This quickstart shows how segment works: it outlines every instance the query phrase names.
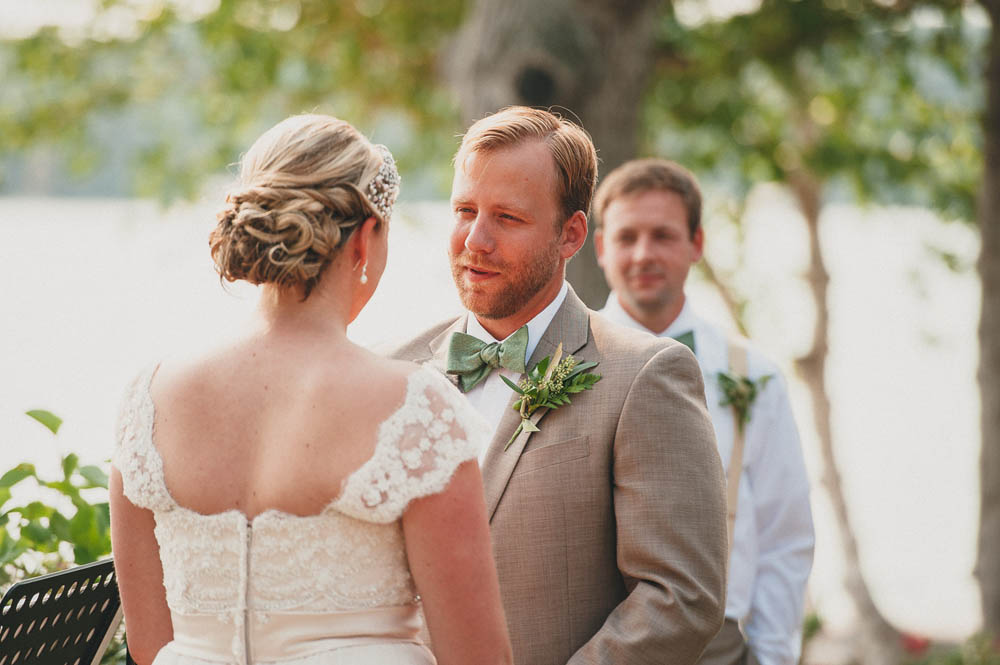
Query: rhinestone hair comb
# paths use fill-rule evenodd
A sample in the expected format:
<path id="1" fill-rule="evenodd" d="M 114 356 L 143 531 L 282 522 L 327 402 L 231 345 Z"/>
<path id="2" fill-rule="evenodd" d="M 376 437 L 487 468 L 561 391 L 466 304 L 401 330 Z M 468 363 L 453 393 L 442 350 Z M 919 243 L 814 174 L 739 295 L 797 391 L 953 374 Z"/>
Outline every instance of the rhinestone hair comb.
<path id="1" fill-rule="evenodd" d="M 386 146 L 379 144 L 374 147 L 382 157 L 383 162 L 378 172 L 368 185 L 366 191 L 367 197 L 384 221 L 388 220 L 399 191 L 400 178 L 394 158 Z"/>

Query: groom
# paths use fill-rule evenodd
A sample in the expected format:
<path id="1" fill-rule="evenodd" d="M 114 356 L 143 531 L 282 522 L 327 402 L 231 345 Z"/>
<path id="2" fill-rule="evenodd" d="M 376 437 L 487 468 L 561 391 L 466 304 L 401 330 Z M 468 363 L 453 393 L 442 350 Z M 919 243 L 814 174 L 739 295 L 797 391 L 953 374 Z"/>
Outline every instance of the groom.
<path id="1" fill-rule="evenodd" d="M 724 482 L 697 362 L 685 346 L 613 325 L 588 310 L 564 280 L 565 264 L 584 243 L 597 168 L 595 148 L 584 130 L 546 111 L 514 106 L 480 120 L 469 129 L 456 156 L 452 196 L 453 227 L 449 251 L 454 280 L 468 315 L 440 324 L 398 349 L 394 356 L 432 365 L 449 374 L 497 431 L 480 456 L 498 574 L 516 662 L 522 665 L 694 663 L 723 623 L 726 554 Z M 558 346 L 581 362 L 593 361 L 601 380 L 558 409 L 538 408 L 525 429 L 507 446 L 521 419 L 512 406 L 515 394 L 500 376 L 516 382 L 542 358 L 556 354 Z M 470 366 L 469 356 L 490 362 Z"/>

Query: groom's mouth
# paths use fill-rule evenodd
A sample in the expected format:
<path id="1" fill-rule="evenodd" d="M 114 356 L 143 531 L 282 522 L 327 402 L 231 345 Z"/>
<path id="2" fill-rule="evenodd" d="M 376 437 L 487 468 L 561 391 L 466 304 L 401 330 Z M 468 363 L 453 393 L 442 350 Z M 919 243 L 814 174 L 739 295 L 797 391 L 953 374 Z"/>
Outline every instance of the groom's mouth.
<path id="1" fill-rule="evenodd" d="M 500 274 L 499 272 L 476 267 L 470 266 L 466 266 L 465 269 L 467 277 L 473 282 L 482 281 L 491 278 Z"/>

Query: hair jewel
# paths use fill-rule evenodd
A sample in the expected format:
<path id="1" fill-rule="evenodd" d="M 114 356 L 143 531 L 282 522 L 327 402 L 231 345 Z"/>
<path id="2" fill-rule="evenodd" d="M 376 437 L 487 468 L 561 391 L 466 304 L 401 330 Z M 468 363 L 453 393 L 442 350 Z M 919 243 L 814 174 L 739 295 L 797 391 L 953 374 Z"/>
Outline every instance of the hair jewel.
<path id="1" fill-rule="evenodd" d="M 374 146 L 382 157 L 382 164 L 379 170 L 367 187 L 366 192 L 367 197 L 383 220 L 388 220 L 399 191 L 400 178 L 394 158 L 388 148 L 381 144 Z"/>

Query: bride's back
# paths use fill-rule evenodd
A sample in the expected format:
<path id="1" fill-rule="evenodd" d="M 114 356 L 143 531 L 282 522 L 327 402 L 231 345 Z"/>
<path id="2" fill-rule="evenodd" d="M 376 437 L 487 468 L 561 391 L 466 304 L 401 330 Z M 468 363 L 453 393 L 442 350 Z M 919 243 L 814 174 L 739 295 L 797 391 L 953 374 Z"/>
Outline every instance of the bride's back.
<path id="1" fill-rule="evenodd" d="M 263 134 L 243 157 L 239 188 L 231 192 L 209 239 L 214 262 L 223 279 L 262 285 L 258 322 L 249 333 L 221 348 L 182 362 L 163 362 L 149 388 L 156 409 L 153 439 L 164 464 L 166 484 L 177 504 L 208 515 L 234 509 L 252 517 L 271 508 L 304 516 L 319 512 L 338 494 L 341 481 L 372 454 L 377 426 L 404 398 L 406 368 L 371 355 L 347 341 L 344 330 L 371 296 L 386 262 L 387 226 L 400 181 L 391 156 L 383 146 L 373 146 L 347 123 L 328 116 L 307 115 L 290 118 Z"/>
<path id="2" fill-rule="evenodd" d="M 179 363 L 164 363 L 155 376 L 150 390 L 155 406 L 154 443 L 163 460 L 166 484 L 177 504 L 206 515 L 235 509 L 250 518 L 271 509 L 298 515 L 316 515 L 339 495 L 343 480 L 373 455 L 379 425 L 404 401 L 409 365 L 379 358 L 344 341 L 325 345 L 303 343 L 296 338 L 275 340 L 266 337 L 243 340 L 227 350 Z"/>

